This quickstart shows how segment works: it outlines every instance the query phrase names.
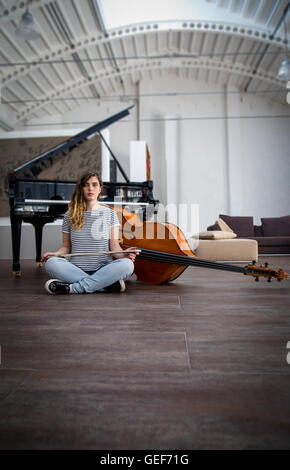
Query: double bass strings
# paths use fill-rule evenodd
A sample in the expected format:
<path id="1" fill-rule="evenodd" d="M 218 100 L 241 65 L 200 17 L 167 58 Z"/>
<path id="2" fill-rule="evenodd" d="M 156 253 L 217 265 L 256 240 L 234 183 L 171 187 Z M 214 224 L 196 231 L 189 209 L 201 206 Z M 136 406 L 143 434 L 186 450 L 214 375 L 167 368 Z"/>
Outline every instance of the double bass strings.
<path id="1" fill-rule="evenodd" d="M 134 250 L 129 250 L 130 252 L 139 254 L 140 258 L 149 260 L 154 261 L 158 261 L 182 265 L 191 266 L 198 266 L 207 268 L 225 270 L 234 272 L 238 272 L 246 274 L 247 268 L 224 264 L 224 263 L 213 262 L 206 260 L 188 256 L 164 252 L 142 248 L 143 249 L 138 248 Z M 59 257 L 68 258 L 75 256 L 89 256 L 99 254 L 108 254 L 123 253 L 125 250 L 117 250 L 115 251 L 105 251 L 86 253 L 81 253 L 54 255 Z"/>
<path id="2" fill-rule="evenodd" d="M 233 265 L 219 264 L 215 264 L 211 263 L 206 260 L 198 259 L 200 260 L 190 258 L 189 260 L 187 256 L 175 255 L 169 256 L 171 257 L 160 255 L 162 256 L 156 256 L 156 254 L 146 254 L 141 252 L 140 257 L 143 259 L 149 259 L 147 260 L 166 262 L 176 264 L 191 266 L 196 266 L 214 269 L 225 270 L 229 271 L 234 272 L 246 273 L 246 268 L 231 266 Z M 176 257 L 180 256 L 180 258 Z"/>
<path id="3" fill-rule="evenodd" d="M 207 260 L 195 258 L 188 256 L 179 255 L 170 253 L 146 249 L 142 248 L 139 254 L 139 258 L 155 261 L 159 261 L 173 263 L 183 265 L 187 265 L 198 266 L 207 268 L 225 270 L 235 272 L 246 273 L 246 268 L 216 262 L 212 262 Z"/>

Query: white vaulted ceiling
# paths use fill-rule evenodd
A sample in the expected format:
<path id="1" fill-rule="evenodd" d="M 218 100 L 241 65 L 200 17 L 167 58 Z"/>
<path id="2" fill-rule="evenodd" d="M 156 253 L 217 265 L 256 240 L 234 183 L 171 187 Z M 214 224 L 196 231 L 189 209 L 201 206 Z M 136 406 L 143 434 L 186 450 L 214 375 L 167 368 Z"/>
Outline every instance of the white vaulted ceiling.
<path id="1" fill-rule="evenodd" d="M 132 85 L 141 80 L 151 80 L 157 77 L 165 77 L 168 72 L 187 78 L 193 81 L 199 80 L 216 84 L 227 84 L 243 91 L 266 93 L 274 99 L 285 102 L 285 94 L 281 97 L 281 91 L 285 90 L 285 84 L 277 80 L 276 75 L 285 53 L 284 24 L 277 27 L 289 0 L 177 0 L 145 0 L 29 0 L 29 8 L 41 32 L 41 38 L 33 41 L 26 41 L 16 36 L 15 30 L 26 7 L 25 0 L 0 0 L 1 56 L 0 60 L 1 98 L 0 128 L 10 130 L 32 118 L 41 118 L 46 115 L 62 114 L 79 106 L 87 100 L 104 100 L 126 94 Z"/>

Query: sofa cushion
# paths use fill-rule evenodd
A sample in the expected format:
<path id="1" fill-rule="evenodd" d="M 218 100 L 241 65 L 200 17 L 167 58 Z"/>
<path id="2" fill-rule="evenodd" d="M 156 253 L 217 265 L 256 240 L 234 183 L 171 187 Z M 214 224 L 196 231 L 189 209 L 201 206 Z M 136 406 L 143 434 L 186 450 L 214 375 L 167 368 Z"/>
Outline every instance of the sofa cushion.
<path id="1" fill-rule="evenodd" d="M 207 231 L 214 231 L 221 230 L 218 224 L 216 222 L 215 224 L 207 227 Z"/>
<path id="2" fill-rule="evenodd" d="M 223 219 L 233 231 L 240 238 L 252 237 L 254 234 L 254 228 L 253 217 L 251 216 L 232 216 L 221 214 L 218 216 Z"/>
<path id="3" fill-rule="evenodd" d="M 220 230 L 229 232 L 233 232 L 233 231 L 226 223 L 222 218 L 219 218 L 216 222 L 217 225 L 219 226 Z"/>
<path id="4" fill-rule="evenodd" d="M 198 234 L 198 238 L 201 239 L 211 240 L 228 239 L 236 238 L 237 236 L 235 233 L 227 231 L 219 230 L 215 231 L 211 231 L 201 232 Z"/>
<path id="5" fill-rule="evenodd" d="M 262 228 L 261 226 L 254 225 L 254 237 L 263 237 L 263 233 Z"/>
<path id="6" fill-rule="evenodd" d="M 261 218 L 263 235 L 268 237 L 275 236 L 290 236 L 290 215 L 288 216 L 269 218 Z"/>
<path id="7" fill-rule="evenodd" d="M 191 238 L 188 242 L 191 248 L 199 258 L 204 259 L 218 261 L 250 261 L 258 259 L 258 245 L 255 240 L 247 239 L 238 239 L 216 240 L 199 240 Z"/>

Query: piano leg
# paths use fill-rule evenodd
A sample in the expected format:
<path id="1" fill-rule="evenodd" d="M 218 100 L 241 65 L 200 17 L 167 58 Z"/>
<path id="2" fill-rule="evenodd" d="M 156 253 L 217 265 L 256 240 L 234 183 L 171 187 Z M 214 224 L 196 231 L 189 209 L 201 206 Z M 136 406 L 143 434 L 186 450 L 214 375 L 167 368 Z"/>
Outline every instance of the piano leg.
<path id="1" fill-rule="evenodd" d="M 30 222 L 33 224 L 35 231 L 36 254 L 36 264 L 41 267 L 41 257 L 42 243 L 42 239 L 43 227 L 46 223 L 46 221 L 43 221 L 39 219 L 41 218 L 37 218 Z"/>
<path id="2" fill-rule="evenodd" d="M 22 219 L 14 216 L 11 216 L 11 227 L 12 241 L 13 263 L 12 267 L 13 273 L 16 277 L 20 277 L 21 276 L 20 265 L 20 249 L 21 235 Z"/>

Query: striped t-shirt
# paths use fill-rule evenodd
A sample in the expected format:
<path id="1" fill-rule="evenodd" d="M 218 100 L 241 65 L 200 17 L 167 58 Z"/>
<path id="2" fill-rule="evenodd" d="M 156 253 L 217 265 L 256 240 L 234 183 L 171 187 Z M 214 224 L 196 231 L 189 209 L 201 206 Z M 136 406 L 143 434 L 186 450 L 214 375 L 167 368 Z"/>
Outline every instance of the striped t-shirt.
<path id="1" fill-rule="evenodd" d="M 67 211 L 64 216 L 62 230 L 65 233 L 70 234 L 71 246 L 71 254 L 104 251 L 109 251 L 109 244 L 111 228 L 120 225 L 116 212 L 109 208 L 108 207 L 99 205 L 97 208 L 90 210 L 84 212 L 84 224 L 82 228 L 78 230 L 74 230 L 70 225 Z M 111 255 L 102 254 L 104 255 L 80 256 L 71 257 L 71 263 L 72 263 L 85 271 L 94 271 L 98 269 L 102 266 L 111 262 L 112 258 Z"/>

